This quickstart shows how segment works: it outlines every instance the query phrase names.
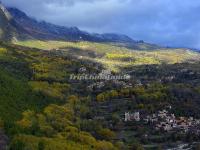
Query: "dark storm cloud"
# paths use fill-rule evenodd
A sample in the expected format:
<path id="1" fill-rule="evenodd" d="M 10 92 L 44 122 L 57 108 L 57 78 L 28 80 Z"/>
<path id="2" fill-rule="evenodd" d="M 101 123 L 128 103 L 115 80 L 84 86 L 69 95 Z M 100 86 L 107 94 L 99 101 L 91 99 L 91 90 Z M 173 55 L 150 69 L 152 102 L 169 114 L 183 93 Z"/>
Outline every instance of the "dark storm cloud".
<path id="1" fill-rule="evenodd" d="M 135 39 L 142 39 L 146 41 L 171 46 L 176 46 L 200 48 L 200 0 L 1 0 L 8 6 L 16 7 L 24 11 L 29 15 L 41 20 L 45 20 L 56 24 L 68 26 L 77 26 L 82 29 L 92 32 L 113 32 L 126 34 Z"/>

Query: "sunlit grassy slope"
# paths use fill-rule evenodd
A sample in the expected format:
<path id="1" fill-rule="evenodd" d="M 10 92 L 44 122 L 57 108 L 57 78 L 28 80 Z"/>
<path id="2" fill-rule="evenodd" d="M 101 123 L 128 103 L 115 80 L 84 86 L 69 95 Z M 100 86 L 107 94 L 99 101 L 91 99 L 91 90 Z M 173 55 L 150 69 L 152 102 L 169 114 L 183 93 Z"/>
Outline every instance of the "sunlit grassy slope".
<path id="1" fill-rule="evenodd" d="M 81 42 L 72 42 L 50 41 L 39 41 L 35 40 L 37 41 L 20 41 L 14 44 L 22 45 L 23 46 L 37 48 L 47 50 L 51 50 L 60 49 L 64 50 L 64 51 L 77 56 L 82 56 L 82 58 L 90 59 L 97 62 L 102 63 L 105 67 L 110 69 L 117 70 L 121 67 L 125 67 L 133 65 L 156 64 L 166 63 L 170 64 L 186 62 L 190 62 L 199 60 L 200 56 L 200 54 L 196 52 L 186 49 L 174 49 L 170 48 L 170 49 L 165 48 L 152 50 L 142 50 L 132 49 L 120 46 L 115 45 L 111 43 L 103 43 Z"/>

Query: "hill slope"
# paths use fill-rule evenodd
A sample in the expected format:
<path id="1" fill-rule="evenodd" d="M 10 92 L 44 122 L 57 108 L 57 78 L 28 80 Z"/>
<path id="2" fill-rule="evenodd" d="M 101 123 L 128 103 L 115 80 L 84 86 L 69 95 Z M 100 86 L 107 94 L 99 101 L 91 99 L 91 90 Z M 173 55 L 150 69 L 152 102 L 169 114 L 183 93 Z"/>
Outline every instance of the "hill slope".
<path id="1" fill-rule="evenodd" d="M 3 41 L 9 41 L 18 39 L 22 40 L 21 39 L 25 40 L 23 39 L 31 39 L 31 35 L 28 35 L 28 34 L 24 28 L 18 24 L 10 13 L 7 9 L 8 8 L 5 8 L 0 2 L 0 40 Z"/>
<path id="2" fill-rule="evenodd" d="M 10 15 L 2 4 L 0 4 L 0 39 L 3 40 L 10 40 L 12 38 L 13 30 L 10 24 L 11 19 L 12 19 Z"/>

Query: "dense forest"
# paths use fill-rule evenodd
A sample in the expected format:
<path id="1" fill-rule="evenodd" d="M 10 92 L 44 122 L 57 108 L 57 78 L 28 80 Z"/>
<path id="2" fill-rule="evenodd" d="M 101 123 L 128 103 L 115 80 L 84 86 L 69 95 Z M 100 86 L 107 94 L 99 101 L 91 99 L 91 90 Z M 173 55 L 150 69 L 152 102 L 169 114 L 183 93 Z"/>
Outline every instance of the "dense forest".
<path id="1" fill-rule="evenodd" d="M 196 119 L 200 119 L 199 98 L 200 100 L 200 72 L 198 59 L 200 54 L 186 50 L 171 50 L 163 49 L 159 50 L 143 51 L 132 50 L 118 45 L 83 42 L 52 42 L 32 41 L 30 42 L 19 42 L 14 44 L 0 43 L 0 113 L 0 122 L 1 132 L 8 137 L 3 139 L 9 149 L 14 150 L 53 150 L 80 149 L 111 150 L 132 149 L 136 150 L 149 149 L 160 149 L 174 146 L 179 142 L 197 142 L 200 140 L 199 136 L 190 132 L 164 131 L 155 130 L 154 126 L 143 121 L 125 121 L 125 112 L 140 112 L 141 117 L 153 114 L 166 108 L 177 117 L 192 117 Z M 104 70 L 110 70 L 110 75 L 117 75 L 126 74 L 130 75 L 130 79 L 126 80 L 70 80 L 70 74 L 99 74 Z M 180 55 L 179 56 L 179 51 L 185 52 Z M 194 147 L 198 147 L 197 143 Z"/>

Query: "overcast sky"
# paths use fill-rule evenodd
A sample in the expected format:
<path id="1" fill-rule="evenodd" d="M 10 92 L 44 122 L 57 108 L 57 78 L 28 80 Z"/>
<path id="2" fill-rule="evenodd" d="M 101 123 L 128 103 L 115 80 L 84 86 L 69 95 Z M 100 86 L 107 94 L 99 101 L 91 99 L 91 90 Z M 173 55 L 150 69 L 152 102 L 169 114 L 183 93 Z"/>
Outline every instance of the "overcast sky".
<path id="1" fill-rule="evenodd" d="M 160 44 L 164 46 L 200 48 L 200 0 L 2 0 L 2 2 L 8 6 L 16 7 L 27 13 L 28 15 L 38 19 L 47 21 L 55 24 L 67 26 L 76 26 L 87 31 L 100 33 L 111 32 L 125 34 L 137 40 L 143 40 L 148 42 Z"/>

